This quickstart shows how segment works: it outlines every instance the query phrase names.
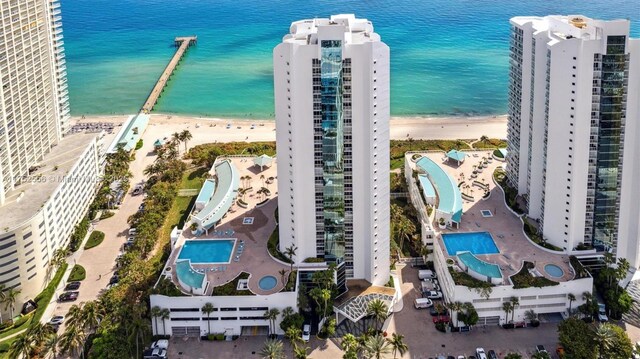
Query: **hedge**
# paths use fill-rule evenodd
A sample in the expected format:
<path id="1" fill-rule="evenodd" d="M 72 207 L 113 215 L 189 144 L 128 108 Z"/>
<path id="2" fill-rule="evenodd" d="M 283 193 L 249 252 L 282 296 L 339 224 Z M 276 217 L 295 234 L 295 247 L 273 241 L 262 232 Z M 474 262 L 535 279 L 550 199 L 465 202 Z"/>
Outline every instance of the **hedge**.
<path id="1" fill-rule="evenodd" d="M 142 148 L 143 146 L 143 141 L 141 138 L 136 144 L 135 150 L 138 150 Z"/>
<path id="2" fill-rule="evenodd" d="M 76 264 L 73 268 L 68 279 L 68 282 L 79 281 L 83 281 L 86 277 L 86 271 L 83 266 Z"/>

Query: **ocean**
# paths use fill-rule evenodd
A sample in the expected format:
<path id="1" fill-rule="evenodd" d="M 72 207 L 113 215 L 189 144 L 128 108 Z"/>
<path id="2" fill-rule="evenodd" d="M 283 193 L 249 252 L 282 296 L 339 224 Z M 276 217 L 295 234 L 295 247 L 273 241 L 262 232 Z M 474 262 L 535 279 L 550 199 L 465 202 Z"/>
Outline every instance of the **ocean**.
<path id="1" fill-rule="evenodd" d="M 173 40 L 175 36 L 198 35 L 198 44 L 190 49 L 170 81 L 154 112 L 239 118 L 273 118 L 272 50 L 287 32 L 292 21 L 341 13 L 352 13 L 372 21 L 375 30 L 391 48 L 391 111 L 394 116 L 489 115 L 506 113 L 510 17 L 527 15 L 578 14 L 604 19 L 631 18 L 633 37 L 640 37 L 640 4 L 631 0 L 565 0 L 561 1 L 539 0 L 518 1 L 510 0 L 318 0 L 312 1 L 273 0 L 61 0 L 71 108 L 73 115 L 122 114 L 136 113 L 175 50 Z"/>

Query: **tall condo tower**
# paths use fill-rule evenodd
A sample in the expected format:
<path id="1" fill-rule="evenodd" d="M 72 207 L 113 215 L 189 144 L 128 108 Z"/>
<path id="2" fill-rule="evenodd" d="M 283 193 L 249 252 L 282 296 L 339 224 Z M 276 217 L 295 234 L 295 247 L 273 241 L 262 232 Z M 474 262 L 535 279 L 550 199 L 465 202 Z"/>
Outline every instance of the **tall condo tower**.
<path id="1" fill-rule="evenodd" d="M 69 114 L 60 6 L 57 0 L 0 1 L 0 13 L 5 20 L 2 25 L 2 36 L 0 43 L 0 205 L 4 204 L 7 193 L 15 188 L 29 173 L 29 169 L 44 158 L 51 148 L 59 142 L 67 126 Z"/>
<path id="2" fill-rule="evenodd" d="M 337 281 L 340 286 L 348 279 L 364 279 L 375 285 L 385 285 L 389 278 L 389 49 L 374 31 L 372 23 L 349 14 L 332 16 L 328 19 L 303 20 L 292 23 L 290 32 L 274 50 L 274 70 L 277 148 L 278 152 L 278 190 L 280 251 L 291 245 L 297 246 L 296 263 L 310 257 L 324 259 L 328 262 L 338 264 Z"/>
<path id="3" fill-rule="evenodd" d="M 640 218 L 640 141 L 639 114 L 640 96 L 640 40 L 629 38 L 630 22 L 626 20 L 605 21 L 592 19 L 579 15 L 566 16 L 516 17 L 511 19 L 511 61 L 508 135 L 507 180 L 525 200 L 529 217 L 536 219 L 545 240 L 572 253 L 579 243 L 590 244 L 601 250 L 615 250 L 618 256 L 627 258 L 636 268 L 640 264 L 638 239 Z"/>

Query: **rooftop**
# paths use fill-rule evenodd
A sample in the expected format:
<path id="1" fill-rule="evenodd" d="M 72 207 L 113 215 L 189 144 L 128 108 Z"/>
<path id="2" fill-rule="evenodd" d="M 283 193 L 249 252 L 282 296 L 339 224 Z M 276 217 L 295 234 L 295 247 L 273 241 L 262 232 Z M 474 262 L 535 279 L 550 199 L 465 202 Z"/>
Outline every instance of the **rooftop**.
<path id="1" fill-rule="evenodd" d="M 461 162 L 465 160 L 466 154 L 465 152 L 460 151 L 453 149 L 447 153 L 447 157 L 456 161 Z"/>
<path id="2" fill-rule="evenodd" d="M 629 34 L 630 20 L 619 19 L 613 20 L 602 20 L 594 19 L 581 15 L 550 15 L 543 17 L 530 16 L 516 17 L 512 18 L 511 22 L 520 26 L 530 23 L 536 31 L 548 31 L 556 41 L 576 38 L 586 40 L 596 40 L 602 38 L 603 34 L 603 29 L 606 28 L 621 34 Z"/>
<path id="3" fill-rule="evenodd" d="M 434 198 L 436 195 L 435 190 L 433 186 L 428 178 L 425 174 L 420 174 L 418 177 L 425 198 Z"/>
<path id="4" fill-rule="evenodd" d="M 115 140 L 111 144 L 107 152 L 110 153 L 114 153 L 118 147 L 122 147 L 127 151 L 133 150 L 146 128 L 149 121 L 150 116 L 147 114 L 130 115 L 126 122 L 125 122 L 116 136 Z"/>
<path id="5" fill-rule="evenodd" d="M 96 138 L 98 134 L 75 133 L 64 137 L 44 158 L 39 164 L 40 167 L 13 190 L 7 193 L 5 204 L 0 207 L 0 228 L 13 228 L 21 225 L 35 215 L 39 209 L 43 207 L 46 202 L 66 178 L 66 174 L 72 169 L 89 144 Z"/>
<path id="6" fill-rule="evenodd" d="M 194 218 L 200 221 L 202 226 L 207 230 L 216 224 L 227 212 L 231 207 L 238 191 L 240 179 L 237 169 L 230 160 L 224 160 L 214 164 L 214 171 L 217 181 L 217 186 L 213 186 L 214 191 L 208 202 L 203 209 L 194 215 Z M 205 182 L 202 190 L 208 190 L 211 186 Z M 206 193 L 200 193 L 205 197 Z"/>
<path id="7" fill-rule="evenodd" d="M 339 14 L 333 15 L 329 19 L 325 18 L 307 19 L 293 22 L 290 27 L 290 33 L 283 38 L 284 42 L 303 44 L 317 44 L 318 32 L 323 32 L 322 28 L 333 27 L 341 27 L 344 29 L 345 37 L 344 41 L 348 44 L 360 44 L 373 41 L 380 41 L 379 35 L 374 32 L 372 23 L 366 19 L 357 19 L 354 14 Z"/>

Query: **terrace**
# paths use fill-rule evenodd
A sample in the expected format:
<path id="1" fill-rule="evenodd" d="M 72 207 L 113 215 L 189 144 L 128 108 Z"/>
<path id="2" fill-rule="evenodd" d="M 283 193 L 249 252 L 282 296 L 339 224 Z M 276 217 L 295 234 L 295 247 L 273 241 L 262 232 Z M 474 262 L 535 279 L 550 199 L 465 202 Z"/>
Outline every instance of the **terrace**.
<path id="1" fill-rule="evenodd" d="M 446 244 L 441 236 L 437 236 L 437 245 L 449 263 L 459 263 L 454 267 L 459 270 L 461 266 L 483 268 L 482 273 L 490 278 L 501 272 L 501 279 L 490 279 L 495 284 L 510 284 L 510 277 L 521 271 L 525 261 L 533 264 L 532 268 L 527 268 L 533 277 L 543 277 L 556 282 L 570 281 L 575 278 L 574 270 L 570 265 L 569 256 L 561 252 L 555 252 L 541 247 L 531 242 L 524 234 L 522 220 L 505 205 L 503 192 L 493 181 L 492 174 L 502 163 L 491 159 L 491 151 L 467 151 L 467 156 L 464 162 L 451 161 L 441 152 L 422 153 L 420 158 L 413 153 L 406 154 L 407 161 L 414 170 L 428 162 L 429 172 L 436 172 L 435 165 L 457 182 L 457 188 L 462 198 L 462 215 L 456 229 L 448 225 L 445 229 L 441 229 L 441 234 L 487 232 L 497 248 L 497 253 L 476 253 L 470 248 L 468 254 L 462 254 L 461 265 L 457 255 L 448 253 Z M 438 182 L 434 183 L 439 204 L 443 202 L 443 197 L 450 197 L 454 190 L 446 187 L 444 192 Z M 550 274 L 546 270 L 555 266 L 562 270 L 561 274 L 556 270 Z M 438 221 L 438 213 L 430 220 Z M 445 203 L 451 203 L 451 199 L 445 199 Z"/>
<path id="2" fill-rule="evenodd" d="M 282 291 L 289 280 L 289 265 L 276 261 L 268 254 L 267 247 L 268 238 L 276 228 L 275 212 L 277 205 L 277 183 L 275 158 L 271 167 L 262 167 L 254 165 L 252 157 L 232 157 L 224 160 L 218 160 L 212 169 L 211 175 L 216 174 L 216 180 L 206 179 L 195 202 L 192 216 L 176 239 L 169 259 L 165 268 L 165 273 L 184 293 L 202 295 L 214 295 L 214 289 L 237 283 L 237 290 L 244 295 L 267 295 Z M 196 216 L 204 212 L 207 206 L 220 207 L 217 211 L 206 211 L 210 215 L 215 213 L 216 221 L 206 219 L 209 230 L 203 231 L 200 226 L 191 226 L 190 222 L 199 224 Z M 223 179 L 217 171 L 225 163 L 225 173 L 239 179 L 234 193 L 234 180 Z M 260 281 L 266 277 L 275 277 L 275 284 L 270 289 L 264 285 L 273 279 Z M 218 205 L 223 201 L 212 200 L 218 197 L 228 201 L 228 209 Z M 237 278 L 244 272 L 250 274 L 246 280 Z M 216 196 L 219 190 L 223 191 L 228 196 Z M 250 188 L 260 188 L 256 192 Z M 280 273 L 284 268 L 286 275 Z M 185 249 L 192 246 L 190 250 Z"/>

